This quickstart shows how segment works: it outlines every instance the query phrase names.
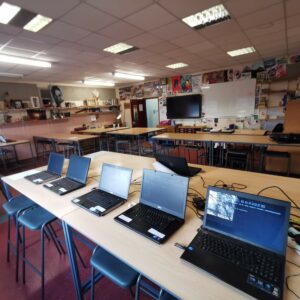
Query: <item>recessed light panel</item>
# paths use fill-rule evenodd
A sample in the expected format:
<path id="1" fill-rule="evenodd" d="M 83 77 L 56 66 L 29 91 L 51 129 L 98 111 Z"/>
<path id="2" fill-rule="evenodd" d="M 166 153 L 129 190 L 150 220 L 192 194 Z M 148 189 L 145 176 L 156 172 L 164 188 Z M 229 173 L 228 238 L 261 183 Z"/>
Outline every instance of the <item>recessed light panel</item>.
<path id="1" fill-rule="evenodd" d="M 222 22 L 231 18 L 228 11 L 226 9 L 223 5 L 224 4 L 220 4 L 192 15 L 182 19 L 182 21 L 192 28 L 199 29 L 218 23 Z"/>
<path id="2" fill-rule="evenodd" d="M 8 24 L 17 14 L 21 9 L 21 8 L 15 5 L 12 5 L 8 3 L 4 2 L 0 5 L 0 23 L 4 24 Z"/>
<path id="3" fill-rule="evenodd" d="M 115 54 L 124 54 L 135 50 L 138 49 L 138 48 L 128 44 L 124 43 L 119 43 L 114 45 L 113 45 L 107 48 L 103 49 L 103 51 L 109 52 Z"/>
<path id="4" fill-rule="evenodd" d="M 51 68 L 51 63 L 44 61 L 29 59 L 18 57 L 13 56 L 5 55 L 0 54 L 0 62 L 8 63 L 12 64 L 16 64 L 25 65 L 36 67 Z"/>
<path id="5" fill-rule="evenodd" d="M 40 15 L 37 15 L 29 22 L 23 27 L 26 30 L 34 32 L 38 32 L 39 31 L 51 22 L 52 22 L 52 20 L 51 18 Z"/>
<path id="6" fill-rule="evenodd" d="M 121 78 L 135 80 L 144 80 L 145 78 L 144 76 L 135 74 L 129 74 L 125 73 L 115 72 L 113 75 L 118 78 Z"/>
<path id="7" fill-rule="evenodd" d="M 112 87 L 116 85 L 114 84 L 116 83 L 112 82 L 103 81 L 99 79 L 87 79 L 86 81 L 85 79 L 83 83 L 86 85 L 95 86 L 101 86 Z"/>
<path id="8" fill-rule="evenodd" d="M 166 66 L 167 68 L 176 69 L 186 67 L 189 65 L 181 62 L 180 62 L 178 63 L 171 64 Z"/>
<path id="9" fill-rule="evenodd" d="M 256 52 L 256 51 L 254 47 L 248 47 L 244 48 L 230 51 L 227 52 L 227 54 L 233 57 L 247 54 L 251 53 Z"/>

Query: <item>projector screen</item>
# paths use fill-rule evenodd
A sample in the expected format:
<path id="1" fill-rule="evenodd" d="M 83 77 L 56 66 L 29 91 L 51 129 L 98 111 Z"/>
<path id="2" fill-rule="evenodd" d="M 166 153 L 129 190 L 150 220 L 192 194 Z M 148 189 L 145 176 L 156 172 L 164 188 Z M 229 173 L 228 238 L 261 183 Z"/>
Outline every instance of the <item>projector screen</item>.
<path id="1" fill-rule="evenodd" d="M 210 84 L 208 89 L 203 89 L 202 94 L 202 110 L 206 117 L 241 117 L 248 116 L 254 114 L 255 102 L 255 96 L 256 80 L 254 79 L 242 80 L 222 83 Z"/>

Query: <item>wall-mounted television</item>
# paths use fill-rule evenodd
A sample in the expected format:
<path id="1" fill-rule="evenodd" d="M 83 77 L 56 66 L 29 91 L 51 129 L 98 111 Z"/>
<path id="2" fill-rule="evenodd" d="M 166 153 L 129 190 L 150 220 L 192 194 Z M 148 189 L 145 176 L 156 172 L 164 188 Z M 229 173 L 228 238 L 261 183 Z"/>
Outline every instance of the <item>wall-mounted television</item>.
<path id="1" fill-rule="evenodd" d="M 188 95 L 169 97 L 167 99 L 167 118 L 170 119 L 176 119 L 195 118 L 199 118 L 201 117 L 202 109 L 202 96 L 199 94 L 194 94 L 192 95 Z"/>

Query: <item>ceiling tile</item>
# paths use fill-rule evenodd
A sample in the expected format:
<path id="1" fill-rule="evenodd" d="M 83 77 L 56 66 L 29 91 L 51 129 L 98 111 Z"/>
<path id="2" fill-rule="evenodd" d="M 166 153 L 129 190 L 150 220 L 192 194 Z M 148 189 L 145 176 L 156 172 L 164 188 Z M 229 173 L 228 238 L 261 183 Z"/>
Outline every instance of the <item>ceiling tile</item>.
<path id="1" fill-rule="evenodd" d="M 14 67 L 16 66 L 12 64 L 2 63 L 1 61 L 0 66 L 0 72 L 7 72 Z"/>
<path id="2" fill-rule="evenodd" d="M 295 15 L 287 18 L 287 28 L 299 27 L 300 25 L 300 14 L 296 15 Z"/>
<path id="3" fill-rule="evenodd" d="M 12 42 L 12 41 L 14 37 L 11 35 L 6 34 L 4 33 L 0 33 L 0 45 L 7 44 L 5 43 L 11 42 Z"/>
<path id="4" fill-rule="evenodd" d="M 152 31 L 150 33 L 162 39 L 168 40 L 172 40 L 179 37 L 193 33 L 193 29 L 192 29 L 182 22 L 180 21 L 176 21 L 171 23 L 170 23 Z"/>
<path id="5" fill-rule="evenodd" d="M 173 0 L 159 0 L 158 3 L 178 17 L 181 18 L 188 16 L 209 8 L 216 5 L 220 3 L 220 0 L 200 0 L 202 1 L 196 0 L 175 1 Z"/>
<path id="6" fill-rule="evenodd" d="M 249 1 L 233 0 L 227 0 L 224 5 L 228 10 L 231 16 L 238 17 L 250 14 L 254 12 L 257 12 L 263 9 L 278 3 L 282 3 L 282 0 L 253 0 Z"/>
<path id="7" fill-rule="evenodd" d="M 205 42 L 195 44 L 191 46 L 185 47 L 189 52 L 196 53 L 200 53 L 202 51 L 206 51 L 212 49 L 216 48 L 215 47 L 213 44 L 207 41 L 203 41 Z"/>
<path id="8" fill-rule="evenodd" d="M 147 30 L 151 30 L 158 27 L 169 23 L 173 21 L 175 21 L 175 17 L 170 14 L 165 10 L 158 5 L 154 4 L 150 6 L 126 18 L 125 20 L 130 23 L 142 29 Z"/>
<path id="9" fill-rule="evenodd" d="M 41 41 L 26 38 L 18 37 L 14 39 L 9 43 L 9 47 L 12 47 L 21 49 L 34 51 L 39 52 L 47 49 L 48 47 L 49 49 L 49 45 Z"/>
<path id="10" fill-rule="evenodd" d="M 166 55 L 168 57 L 172 58 L 176 58 L 181 57 L 185 55 L 189 55 L 190 53 L 184 49 L 183 48 L 179 48 L 177 49 L 165 52 L 164 55 Z"/>
<path id="11" fill-rule="evenodd" d="M 153 1 L 151 0 L 115 0 L 111 1 L 103 0 L 86 0 L 88 3 L 108 13 L 120 18 L 123 18 L 142 9 L 147 6 L 153 3 Z"/>
<path id="12" fill-rule="evenodd" d="M 245 30 L 246 35 L 251 39 L 252 38 L 266 35 L 274 33 L 285 30 L 285 26 L 284 19 L 281 19 L 273 22 L 269 22 L 253 27 L 249 29 Z"/>
<path id="13" fill-rule="evenodd" d="M 163 53 L 167 51 L 173 50 L 177 48 L 176 46 L 166 41 L 163 41 L 156 44 L 152 45 L 148 47 L 146 47 L 146 49 L 152 52 L 159 53 Z"/>
<path id="14" fill-rule="evenodd" d="M 194 44 L 199 43 L 206 41 L 206 39 L 204 38 L 199 34 L 195 31 L 192 31 L 191 33 L 180 37 L 175 39 L 172 39 L 172 44 L 174 44 L 178 46 L 183 47 L 189 46 Z"/>
<path id="15" fill-rule="evenodd" d="M 137 47 L 142 48 L 156 44 L 160 42 L 162 40 L 150 34 L 146 33 L 143 34 L 139 35 L 126 41 L 126 43 Z"/>
<path id="16" fill-rule="evenodd" d="M 9 3 L 15 4 L 21 6 L 21 7 L 48 17 L 54 18 L 58 18 L 66 13 L 70 10 L 75 6 L 79 4 L 81 2 L 78 0 L 62 0 L 64 1 L 58 0 L 45 1 L 37 0 L 10 0 Z"/>
<path id="17" fill-rule="evenodd" d="M 5 54 L 17 56 L 25 57 L 29 58 L 36 54 L 38 54 L 38 51 L 29 50 L 25 49 L 7 46 L 6 46 L 0 50 L 1 54 Z"/>
<path id="18" fill-rule="evenodd" d="M 69 47 L 65 47 L 61 45 L 57 45 L 53 47 L 46 50 L 45 53 L 45 54 L 50 56 L 67 57 L 71 57 L 79 53 L 80 53 L 80 51 L 76 49 Z"/>
<path id="19" fill-rule="evenodd" d="M 90 35 L 79 41 L 78 42 L 79 44 L 84 45 L 91 47 L 98 48 L 96 49 L 102 50 L 107 47 L 115 44 L 117 42 L 109 38 L 102 36 L 98 34 L 90 34 Z"/>
<path id="20" fill-rule="evenodd" d="M 0 24 L 0 32 L 13 35 L 16 35 L 22 31 L 23 31 L 22 28 L 20 28 L 8 25 Z"/>
<path id="21" fill-rule="evenodd" d="M 286 10 L 287 16 L 292 16 L 298 14 L 300 14 L 300 9 L 299 0 L 289 0 L 285 1 L 286 6 Z"/>
<path id="22" fill-rule="evenodd" d="M 110 24 L 114 23 L 117 19 L 107 14 L 96 9 L 95 8 L 84 3 L 82 3 L 73 9 L 63 17 L 63 21 L 82 28 L 92 31 L 96 31 L 101 29 Z"/>
<path id="23" fill-rule="evenodd" d="M 238 23 L 243 27 L 241 28 L 247 29 L 261 25 L 271 22 L 273 22 L 282 19 L 284 16 L 284 12 L 282 3 L 276 5 L 274 5 L 251 14 L 241 17 L 237 18 Z"/>
<path id="24" fill-rule="evenodd" d="M 287 34 L 288 38 L 293 36 L 295 35 L 299 35 L 300 26 L 296 27 L 290 28 L 287 30 Z"/>
<path id="25" fill-rule="evenodd" d="M 47 44 L 53 45 L 58 43 L 62 40 L 56 38 L 45 35 L 40 33 L 36 33 L 24 30 L 18 34 L 18 37 L 20 37 L 35 40 L 41 42 L 43 42 Z"/>
<path id="26" fill-rule="evenodd" d="M 64 23 L 60 21 L 56 21 L 47 26 L 43 31 L 43 33 L 52 36 L 56 38 L 59 38 L 64 40 L 73 42 L 81 39 L 89 34 L 89 32 L 83 29 Z"/>
<path id="27" fill-rule="evenodd" d="M 103 35 L 108 37 L 113 38 L 119 41 L 124 41 L 140 34 L 144 32 L 143 31 L 134 26 L 127 23 L 123 21 L 119 21 L 101 30 L 99 33 Z"/>

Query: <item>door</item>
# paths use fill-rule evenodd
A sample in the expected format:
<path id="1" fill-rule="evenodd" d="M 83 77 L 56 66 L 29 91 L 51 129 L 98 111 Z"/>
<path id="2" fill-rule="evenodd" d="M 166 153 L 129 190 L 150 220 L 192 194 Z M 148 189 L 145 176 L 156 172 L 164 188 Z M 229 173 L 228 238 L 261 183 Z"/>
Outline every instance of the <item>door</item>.
<path id="1" fill-rule="evenodd" d="M 151 128 L 157 127 L 158 123 L 159 125 L 158 107 L 158 99 L 156 98 L 152 98 L 154 99 L 147 99 L 146 101 L 146 105 L 147 123 L 147 127 L 153 127 Z"/>
<path id="2" fill-rule="evenodd" d="M 147 127 L 147 121 L 146 108 L 145 99 L 140 99 L 138 100 L 131 100 L 131 113 L 132 123 L 132 127 Z"/>

